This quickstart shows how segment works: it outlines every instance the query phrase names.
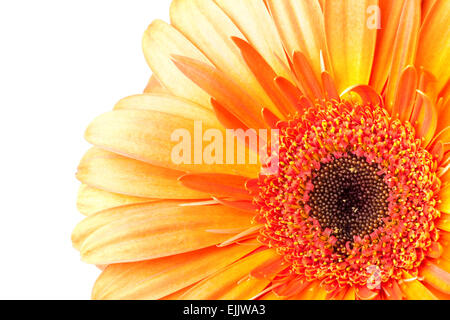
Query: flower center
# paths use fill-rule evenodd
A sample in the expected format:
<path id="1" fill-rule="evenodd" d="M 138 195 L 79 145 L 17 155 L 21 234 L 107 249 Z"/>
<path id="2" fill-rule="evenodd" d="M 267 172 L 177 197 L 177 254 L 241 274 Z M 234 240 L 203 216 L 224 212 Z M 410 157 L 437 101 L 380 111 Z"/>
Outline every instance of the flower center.
<path id="1" fill-rule="evenodd" d="M 290 263 L 292 272 L 308 280 L 320 279 L 331 287 L 347 285 L 365 285 L 372 275 L 371 270 L 379 270 L 382 282 L 393 278 L 400 279 L 405 270 L 415 276 L 432 242 L 437 240 L 438 236 L 434 223 L 439 214 L 435 207 L 440 184 L 436 174 L 436 159 L 421 146 L 422 142 L 416 138 L 414 128 L 407 122 L 403 123 L 390 117 L 382 107 L 355 103 L 347 101 L 326 101 L 289 120 L 278 122 L 279 135 L 278 172 L 271 175 L 259 175 L 259 193 L 254 200 L 259 209 L 255 220 L 264 225 L 260 230 L 259 241 L 277 250 Z"/>
<path id="2" fill-rule="evenodd" d="M 335 249 L 343 253 L 346 251 L 345 246 L 346 242 L 352 242 L 355 236 L 364 237 L 383 225 L 382 218 L 387 216 L 389 188 L 383 180 L 384 176 L 377 173 L 377 166 L 369 164 L 365 158 L 352 155 L 334 160 L 326 163 L 313 173 L 312 184 L 314 188 L 309 194 L 309 199 L 307 203 L 311 208 L 310 216 L 316 218 L 323 229 L 329 228 L 337 239 Z"/>

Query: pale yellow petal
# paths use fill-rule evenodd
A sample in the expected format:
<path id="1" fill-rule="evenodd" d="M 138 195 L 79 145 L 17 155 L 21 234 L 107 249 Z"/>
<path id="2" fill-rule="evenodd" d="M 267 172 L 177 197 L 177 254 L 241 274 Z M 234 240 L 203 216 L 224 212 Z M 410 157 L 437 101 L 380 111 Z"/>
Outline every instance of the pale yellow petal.
<path id="1" fill-rule="evenodd" d="M 178 54 L 194 58 L 203 62 L 209 63 L 208 59 L 190 42 L 173 27 L 162 21 L 156 20 L 149 26 L 144 35 L 143 40 L 143 51 L 148 64 L 156 76 L 165 88 L 175 95 L 190 100 L 203 106 L 210 106 L 210 97 L 176 68 L 171 59 L 171 54 Z"/>
<path id="2" fill-rule="evenodd" d="M 186 173 L 181 171 L 155 166 L 110 152 L 95 148 L 93 148 L 85 154 L 78 167 L 77 178 L 84 183 L 90 186 L 107 191 L 135 197 L 171 199 L 194 199 L 209 198 L 208 194 L 192 190 L 181 185 L 177 179 Z"/>
<path id="3" fill-rule="evenodd" d="M 245 1 L 239 0 L 215 0 L 219 7 L 229 16 L 249 42 L 261 55 L 279 76 L 292 80 L 291 73 L 287 69 L 288 63 L 282 43 L 273 20 L 263 2 L 259 0 L 249 0 Z"/>
<path id="4" fill-rule="evenodd" d="M 196 122 L 195 115 L 185 115 L 191 119 L 156 111 L 134 110 L 127 110 L 123 109 L 103 114 L 93 121 L 87 129 L 85 136 L 88 141 L 98 147 L 154 165 L 178 170 L 196 172 L 213 172 L 237 174 L 253 177 L 259 172 L 259 166 L 255 164 L 208 164 L 203 161 L 195 161 L 195 155 L 201 158 L 203 153 L 202 144 L 202 133 L 209 129 L 206 124 Z M 182 147 L 186 152 L 186 158 L 176 159 L 172 156 L 176 146 L 180 146 L 180 142 Z M 197 142 L 200 148 L 196 150 Z M 205 142 L 203 147 L 209 145 Z M 200 132 L 195 135 L 195 131 Z"/>
<path id="5" fill-rule="evenodd" d="M 74 232 L 73 236 L 80 244 L 80 250 L 83 261 L 94 264 L 106 264 L 135 261 L 159 258 L 196 250 L 221 243 L 230 237 L 229 232 L 218 232 L 218 230 L 239 230 L 251 227 L 252 214 L 220 205 L 201 206 L 195 205 L 183 206 L 179 205 L 160 208 L 155 208 L 158 204 L 151 203 L 126 206 L 101 212 L 87 218 L 78 225 Z M 104 225 L 98 228 L 99 222 Z M 108 219 L 110 223 L 104 224 Z"/>
<path id="6" fill-rule="evenodd" d="M 211 247 L 196 251 L 158 259 L 132 263 L 122 264 L 114 264 L 107 267 L 97 280 L 92 295 L 94 299 L 128 299 L 126 300 L 145 299 L 150 300 L 159 299 L 193 284 L 234 262 L 255 249 L 258 245 L 233 245 L 226 248 L 221 248 Z"/>
<path id="7" fill-rule="evenodd" d="M 245 38 L 244 36 L 229 17 L 211 0 L 174 0 L 171 5 L 170 14 L 172 24 L 207 56 L 212 63 L 228 77 L 248 93 L 257 105 L 264 106 L 276 111 L 276 107 L 258 82 L 245 62 L 238 47 L 232 41 L 231 37 Z"/>
<path id="8" fill-rule="evenodd" d="M 129 196 L 125 195 L 106 191 L 88 186 L 89 185 L 82 184 L 79 189 L 77 200 L 77 207 L 80 212 L 85 215 L 91 215 L 97 212 L 107 209 L 131 204 L 149 202 L 154 201 L 153 199 L 138 197 Z"/>

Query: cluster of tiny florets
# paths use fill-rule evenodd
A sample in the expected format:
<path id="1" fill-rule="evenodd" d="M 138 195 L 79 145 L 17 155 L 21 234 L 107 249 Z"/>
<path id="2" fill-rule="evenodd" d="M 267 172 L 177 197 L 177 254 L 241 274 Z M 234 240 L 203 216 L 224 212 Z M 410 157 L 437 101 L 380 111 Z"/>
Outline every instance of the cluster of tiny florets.
<path id="1" fill-rule="evenodd" d="M 321 279 L 329 286 L 364 285 L 370 277 L 374 267 L 380 272 L 383 282 L 393 278 L 401 278 L 403 269 L 414 274 L 425 255 L 426 250 L 438 236 L 433 223 L 439 214 L 435 207 L 439 183 L 436 177 L 436 161 L 421 145 L 421 141 L 415 138 L 415 132 L 410 124 L 391 119 L 382 107 L 334 101 L 307 110 L 303 115 L 276 124 L 280 131 L 279 170 L 275 175 L 261 175 L 259 179 L 259 195 L 254 199 L 259 208 L 257 220 L 265 225 L 261 230 L 259 240 L 271 247 L 275 247 L 292 265 L 292 271 L 308 280 Z"/>

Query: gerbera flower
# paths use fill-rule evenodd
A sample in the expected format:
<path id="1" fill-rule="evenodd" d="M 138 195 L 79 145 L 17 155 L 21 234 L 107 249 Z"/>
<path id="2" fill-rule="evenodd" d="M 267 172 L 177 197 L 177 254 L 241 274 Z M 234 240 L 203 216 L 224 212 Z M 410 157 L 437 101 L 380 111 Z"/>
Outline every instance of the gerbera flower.
<path id="1" fill-rule="evenodd" d="M 84 261 L 104 269 L 93 288 L 93 299 L 445 299 L 450 298 L 450 120 L 449 115 L 450 1 L 442 0 L 265 0 L 174 0 L 170 10 L 171 24 L 155 20 L 145 33 L 143 41 L 144 54 L 153 74 L 143 94 L 128 97 L 120 101 L 113 110 L 95 119 L 87 129 L 86 138 L 94 146 L 82 159 L 77 176 L 82 183 L 78 199 L 79 210 L 88 216 L 74 230 L 72 238 Z M 278 159 L 278 171 L 264 172 L 267 164 L 226 164 L 196 161 L 173 162 L 173 132 L 183 128 L 194 135 L 196 121 L 201 121 L 203 129 L 277 129 L 279 134 L 279 149 L 270 159 Z M 194 144 L 187 154 L 191 159 L 199 146 Z M 253 152 L 248 142 L 247 154 Z"/>

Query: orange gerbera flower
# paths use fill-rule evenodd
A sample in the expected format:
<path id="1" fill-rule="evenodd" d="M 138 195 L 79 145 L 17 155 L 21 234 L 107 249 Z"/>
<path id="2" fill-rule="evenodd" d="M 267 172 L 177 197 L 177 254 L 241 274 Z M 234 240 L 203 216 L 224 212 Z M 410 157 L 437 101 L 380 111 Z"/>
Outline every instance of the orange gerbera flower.
<path id="1" fill-rule="evenodd" d="M 450 296 L 450 118 L 449 106 L 450 0 L 174 0 L 170 9 L 171 24 L 155 20 L 145 33 L 143 41 L 144 54 L 154 74 L 143 93 L 120 100 L 113 110 L 95 119 L 87 129 L 86 139 L 95 146 L 81 160 L 77 176 L 82 183 L 78 199 L 79 210 L 87 216 L 74 230 L 72 240 L 85 262 L 100 266 L 103 270 L 93 289 L 93 299 L 446 299 Z M 173 133 L 180 128 L 195 135 L 197 120 L 203 127 L 225 133 L 226 129 L 277 129 L 279 139 L 278 150 L 269 159 L 277 159 L 278 170 L 266 173 L 267 163 L 245 164 L 224 163 L 217 155 L 214 162 L 173 161 Z M 198 151 L 199 145 L 195 143 L 183 156 L 189 158 Z M 252 154 L 252 147 L 247 140 L 247 154 Z"/>

